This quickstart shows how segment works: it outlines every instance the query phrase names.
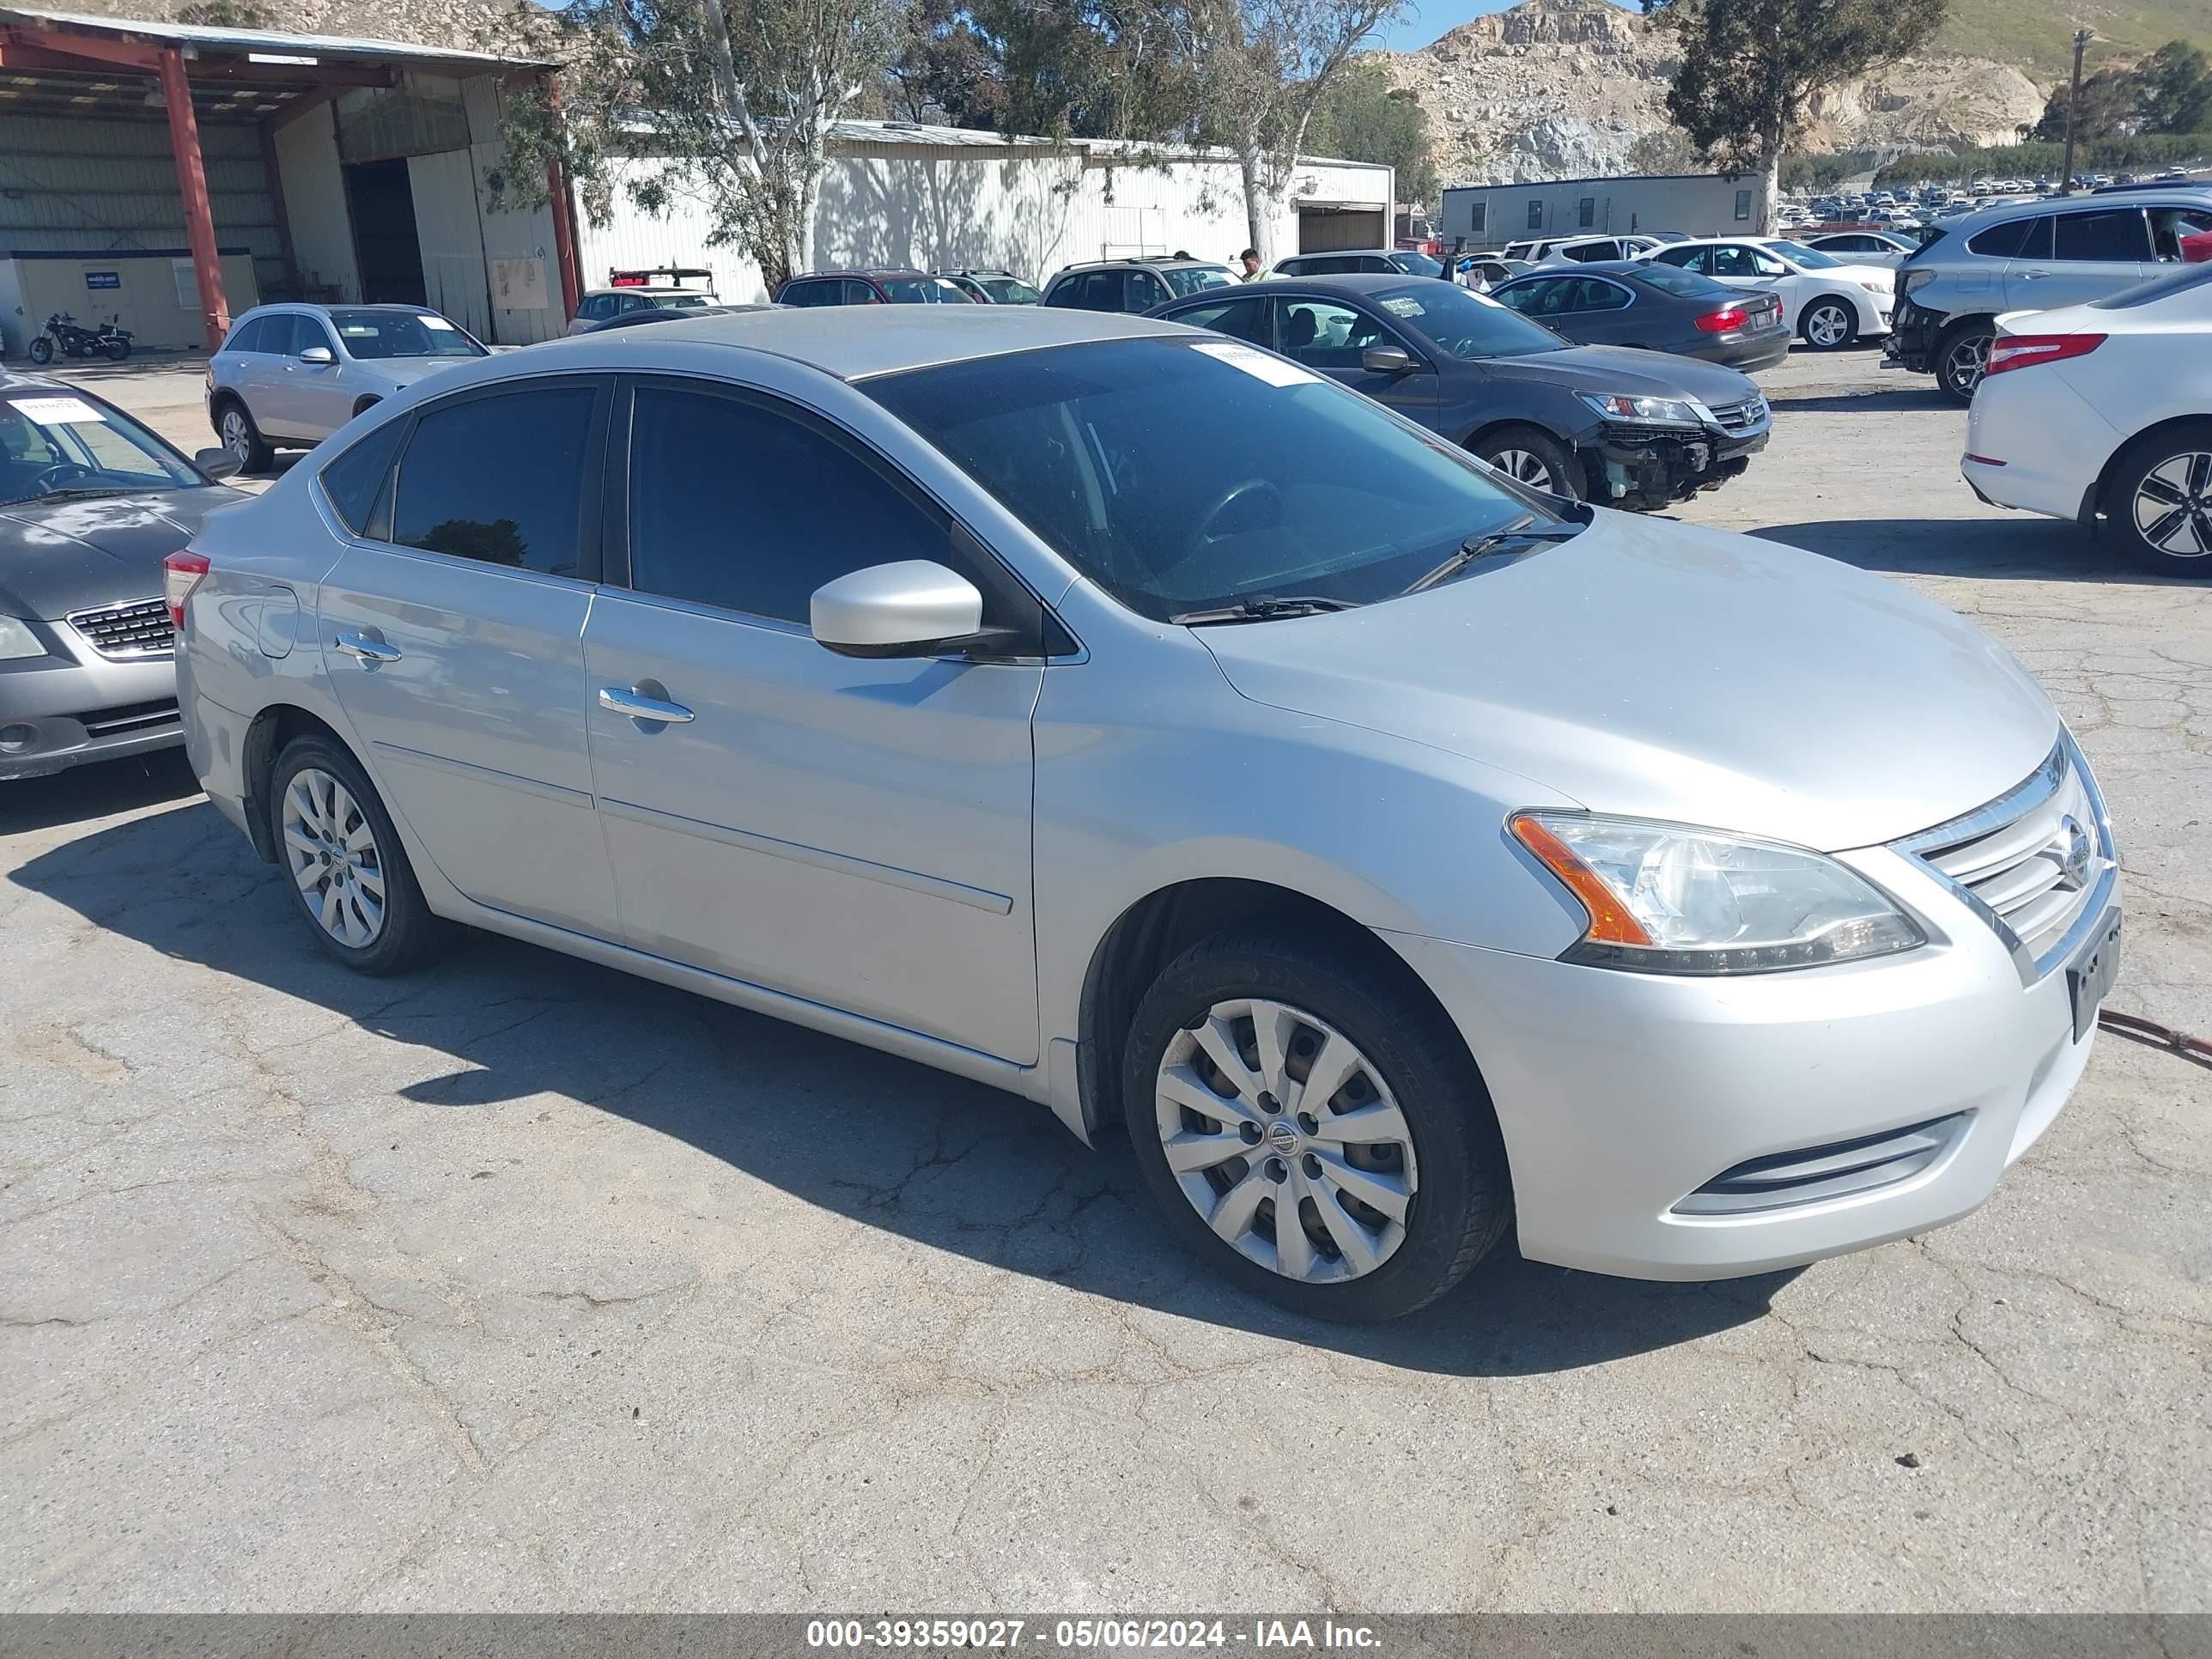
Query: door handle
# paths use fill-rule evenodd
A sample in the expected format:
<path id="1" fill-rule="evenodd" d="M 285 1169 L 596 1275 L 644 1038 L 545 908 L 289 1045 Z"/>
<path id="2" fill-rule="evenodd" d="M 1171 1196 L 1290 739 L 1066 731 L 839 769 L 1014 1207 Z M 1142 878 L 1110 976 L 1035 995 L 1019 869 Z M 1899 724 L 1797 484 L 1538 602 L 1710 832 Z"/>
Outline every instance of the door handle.
<path id="1" fill-rule="evenodd" d="M 670 724 L 689 723 L 696 718 L 693 710 L 677 703 L 646 696 L 629 689 L 619 687 L 602 687 L 598 693 L 599 704 L 603 709 L 641 721 Z"/>
<path id="2" fill-rule="evenodd" d="M 2024 280 L 2030 281 L 2039 280 L 2050 274 L 2046 271 L 2039 270 L 2032 270 L 2022 273 Z"/>
<path id="3" fill-rule="evenodd" d="M 337 635 L 333 642 L 335 648 L 354 657 L 366 665 L 400 660 L 402 652 L 380 640 L 371 639 L 361 635 L 343 632 Z"/>

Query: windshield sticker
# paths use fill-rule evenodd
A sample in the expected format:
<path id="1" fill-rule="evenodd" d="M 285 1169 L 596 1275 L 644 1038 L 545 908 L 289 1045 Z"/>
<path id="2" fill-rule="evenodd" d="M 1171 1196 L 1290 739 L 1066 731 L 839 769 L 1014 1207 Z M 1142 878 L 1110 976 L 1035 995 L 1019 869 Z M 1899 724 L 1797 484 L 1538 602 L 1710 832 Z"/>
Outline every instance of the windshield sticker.
<path id="1" fill-rule="evenodd" d="M 375 325 L 349 324 L 342 325 L 340 332 L 347 337 L 374 337 L 381 332 Z"/>
<path id="2" fill-rule="evenodd" d="M 1383 308 L 1401 318 L 1414 318 L 1423 314 L 1424 307 L 1418 298 L 1405 296 L 1383 297 L 1380 301 Z"/>
<path id="3" fill-rule="evenodd" d="M 423 315 L 418 319 L 426 328 L 441 331 L 457 331 L 455 325 L 441 316 Z"/>
<path id="4" fill-rule="evenodd" d="M 38 398 L 17 398 L 10 400 L 13 407 L 29 421 L 42 426 L 82 423 L 106 423 L 107 417 L 102 410 L 76 397 L 58 396 Z"/>
<path id="5" fill-rule="evenodd" d="M 1212 342 L 1196 343 L 1192 349 L 1237 368 L 1271 386 L 1287 386 L 1318 382 L 1322 378 L 1295 364 L 1279 359 L 1250 345 Z"/>

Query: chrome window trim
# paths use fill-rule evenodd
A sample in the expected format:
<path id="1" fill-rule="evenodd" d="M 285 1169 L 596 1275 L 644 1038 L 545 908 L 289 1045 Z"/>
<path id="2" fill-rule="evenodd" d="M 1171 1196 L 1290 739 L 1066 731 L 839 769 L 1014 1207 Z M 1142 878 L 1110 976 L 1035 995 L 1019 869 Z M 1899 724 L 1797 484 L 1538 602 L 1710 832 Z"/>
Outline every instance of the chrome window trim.
<path id="1" fill-rule="evenodd" d="M 1923 869 L 1992 929 L 2011 956 L 2023 987 L 2033 986 L 2072 955 L 2108 917 L 2119 871 L 2118 854 L 2104 797 L 2070 732 L 2062 725 L 2060 735 L 2045 762 L 2013 789 L 1972 811 L 1890 843 L 1895 850 L 1911 855 Z M 2067 932 L 2039 957 L 2032 955 L 2010 926 L 1968 888 L 1943 872 L 1928 854 L 1995 832 L 2048 800 L 2060 787 L 2070 766 L 2078 775 L 2096 827 L 2102 870 Z"/>

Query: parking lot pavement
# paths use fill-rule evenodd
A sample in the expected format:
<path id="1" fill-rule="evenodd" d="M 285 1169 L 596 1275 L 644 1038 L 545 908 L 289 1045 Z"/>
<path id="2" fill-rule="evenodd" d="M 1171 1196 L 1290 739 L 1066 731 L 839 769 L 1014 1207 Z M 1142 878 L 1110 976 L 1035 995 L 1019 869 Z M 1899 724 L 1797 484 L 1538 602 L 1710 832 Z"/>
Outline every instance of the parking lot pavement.
<path id="1" fill-rule="evenodd" d="M 1495 1259 L 1437 1306 L 1383 1330 L 1333 1328 L 1273 1312 L 1193 1270 L 1146 1208 L 1126 1150 L 1085 1153 L 1037 1107 L 856 1048 L 518 945 L 483 938 L 417 978 L 357 980 L 314 955 L 277 884 L 170 757 L 0 791 L 0 1607 L 1041 1609 L 2211 1608 L 2212 1072 L 2106 1036 L 2072 1105 L 1977 1216 L 1923 1237 L 1793 1273 L 1705 1286 L 1641 1285 Z M 2099 563 L 2070 528 L 1980 508 L 1955 477 L 1963 416 L 1858 351 L 1771 371 L 1777 437 L 1746 478 L 1684 510 L 1879 568 L 1983 621 L 2054 690 L 2099 769 L 2125 844 L 2131 934 L 2113 1006 L 2212 1032 L 2212 589 L 2142 582 Z M 1728 643 L 1680 640 L 1686 669 Z"/>

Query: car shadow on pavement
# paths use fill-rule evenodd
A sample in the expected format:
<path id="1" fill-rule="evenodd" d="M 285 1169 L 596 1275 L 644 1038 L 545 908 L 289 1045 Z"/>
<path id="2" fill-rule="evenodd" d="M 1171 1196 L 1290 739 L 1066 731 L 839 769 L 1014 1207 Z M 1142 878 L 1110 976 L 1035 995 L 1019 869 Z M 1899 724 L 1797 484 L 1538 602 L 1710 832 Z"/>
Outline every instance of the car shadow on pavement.
<path id="1" fill-rule="evenodd" d="M 1230 1285 L 1191 1258 L 1160 1224 L 1125 1140 L 1086 1151 L 1042 1106 L 921 1066 L 533 946 L 471 932 L 437 965 L 397 981 L 360 978 L 318 952 L 270 869 L 203 798 L 93 829 L 15 867 L 11 882 L 160 952 L 330 1010 L 363 1031 L 429 1055 L 429 1073 L 387 1096 L 414 1124 L 422 1107 L 473 1112 L 525 1100 L 572 1101 L 680 1141 L 809 1204 L 928 1246 L 1122 1303 L 1420 1371 L 1519 1376 L 1577 1368 L 1680 1343 L 1759 1320 L 1787 1273 L 1707 1285 L 1650 1285 L 1528 1263 L 1508 1240 L 1456 1290 L 1414 1316 L 1380 1328 L 1328 1324 L 1278 1310 Z M 83 817 L 174 800 L 173 778 L 73 779 Z M 317 1064 L 358 1064 L 358 1039 L 343 1033 L 328 1040 L 353 1058 L 325 1054 Z M 70 817 L 52 802 L 9 827 Z M 312 1048 L 291 1045 L 285 1063 L 307 1065 Z"/>
<path id="2" fill-rule="evenodd" d="M 197 795 L 200 787 L 180 748 L 122 760 L 105 762 L 40 777 L 0 782 L 0 836 L 24 833 Z"/>
<path id="3" fill-rule="evenodd" d="M 1864 392 L 1808 392 L 1802 393 L 1764 387 L 1771 408 L 1778 413 L 1875 413 L 1917 411 L 1948 406 L 1942 393 L 1935 389 L 1931 381 L 1922 380 L 1917 385 Z"/>
<path id="4" fill-rule="evenodd" d="M 2203 584 L 2157 575 L 2125 562 L 2098 547 L 2087 532 L 2070 522 L 2020 514 L 2002 518 L 1954 519 L 1857 518 L 1771 525 L 1752 529 L 1748 533 L 1820 554 L 1869 570 L 1899 574 L 2202 588 Z"/>

